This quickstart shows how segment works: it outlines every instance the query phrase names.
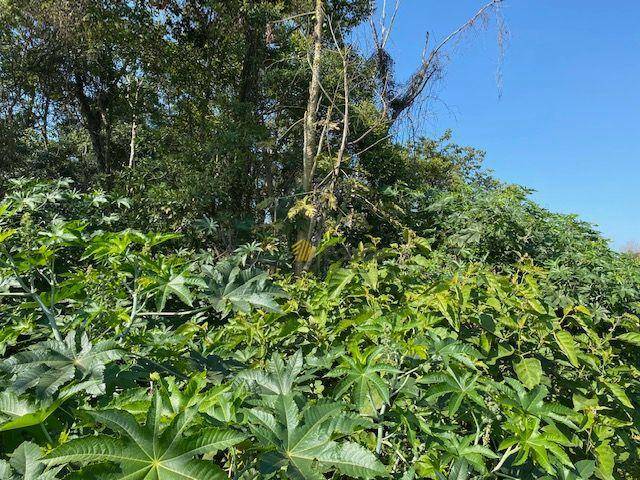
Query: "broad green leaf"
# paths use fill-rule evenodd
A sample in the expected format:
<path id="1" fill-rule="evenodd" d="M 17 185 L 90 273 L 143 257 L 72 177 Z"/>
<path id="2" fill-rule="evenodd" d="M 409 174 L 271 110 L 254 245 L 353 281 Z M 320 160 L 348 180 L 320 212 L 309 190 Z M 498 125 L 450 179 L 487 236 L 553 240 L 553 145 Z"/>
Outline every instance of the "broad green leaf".
<path id="1" fill-rule="evenodd" d="M 9 229 L 11 230 L 0 231 L 0 245 L 6 240 L 15 234 L 18 231 L 15 229 Z"/>
<path id="2" fill-rule="evenodd" d="M 221 313 L 228 314 L 232 309 L 248 313 L 254 308 L 275 312 L 282 312 L 276 300 L 285 296 L 283 291 L 278 287 L 272 284 L 266 272 L 261 271 L 254 267 L 242 270 L 230 262 L 225 262 L 214 267 L 206 266 L 202 270 L 206 277 L 207 294 L 215 309 Z"/>
<path id="3" fill-rule="evenodd" d="M 542 375 L 542 369 L 540 361 L 535 358 L 525 358 L 514 365 L 515 372 L 520 380 L 527 388 L 532 389 L 540 383 Z"/>
<path id="4" fill-rule="evenodd" d="M 354 270 L 343 268 L 337 268 L 330 271 L 326 278 L 327 288 L 329 298 L 334 299 L 338 297 L 346 286 L 349 284 L 355 275 Z"/>
<path id="5" fill-rule="evenodd" d="M 9 462 L 0 461 L 0 479 L 7 480 L 56 480 L 56 476 L 62 467 L 55 467 L 47 470 L 41 460 L 41 451 L 39 446 L 30 442 L 24 442 L 9 456 Z M 11 474 L 13 470 L 17 476 Z"/>
<path id="6" fill-rule="evenodd" d="M 502 310 L 502 305 L 499 300 L 495 297 L 491 297 L 487 298 L 486 303 L 494 309 L 499 312 Z"/>
<path id="7" fill-rule="evenodd" d="M 369 479 L 388 476 L 386 469 L 382 463 L 378 460 L 374 454 L 360 445 L 352 442 L 346 442 L 331 450 L 327 460 L 342 473 L 354 478 Z"/>
<path id="8" fill-rule="evenodd" d="M 0 431 L 6 431 L 30 427 L 42 423 L 63 403 L 64 398 L 57 400 L 50 404 L 37 404 L 31 403 L 24 399 L 19 398 L 15 393 L 8 390 L 0 393 Z"/>
<path id="9" fill-rule="evenodd" d="M 538 300 L 536 299 L 529 299 L 528 302 L 531 308 L 541 315 L 543 315 L 547 313 L 547 311 L 543 304 Z"/>
<path id="10" fill-rule="evenodd" d="M 123 479 L 152 478 L 158 480 L 220 480 L 228 478 L 221 468 L 213 463 L 192 458 L 201 454 L 212 454 L 223 448 L 227 448 L 244 439 L 244 435 L 229 430 L 209 429 L 189 437 L 184 437 L 185 431 L 196 414 L 195 407 L 184 411 L 176 416 L 165 428 L 161 421 L 161 401 L 159 392 L 156 390 L 145 425 L 138 424 L 134 417 L 126 412 L 115 411 L 87 412 L 97 420 L 122 435 L 118 439 L 104 435 L 86 437 L 75 439 L 63 444 L 48 454 L 45 459 L 51 466 L 71 463 L 94 464 L 107 462 L 119 464 L 123 474 Z"/>
<path id="11" fill-rule="evenodd" d="M 52 340 L 36 343 L 26 350 L 15 355 L 2 363 L 2 369 L 15 375 L 10 389 L 20 393 L 33 388 L 38 398 L 49 399 L 59 391 L 60 395 L 69 396 L 79 391 L 84 391 L 92 395 L 104 394 L 104 366 L 122 357 L 122 352 L 113 341 L 102 341 L 92 344 L 85 332 L 79 335 L 74 331 L 70 331 L 62 341 Z"/>
<path id="12" fill-rule="evenodd" d="M 341 365 L 330 372 L 327 376 L 334 377 L 343 377 L 341 381 L 336 388 L 335 399 L 341 398 L 346 392 L 350 391 L 352 400 L 362 414 L 374 416 L 384 403 L 389 403 L 389 387 L 388 380 L 382 377 L 386 374 L 399 373 L 394 367 L 381 361 L 379 349 L 370 349 L 355 357 L 343 356 Z"/>
<path id="13" fill-rule="evenodd" d="M 630 332 L 617 336 L 616 339 L 638 346 L 640 346 L 640 333 L 638 332 Z"/>
<path id="14" fill-rule="evenodd" d="M 597 461 L 597 470 L 603 480 L 614 480 L 613 472 L 615 464 L 615 455 L 613 450 L 607 442 L 602 442 L 595 450 L 595 454 Z"/>
<path id="15" fill-rule="evenodd" d="M 621 404 L 629 408 L 633 408 L 633 404 L 631 402 L 624 389 L 620 386 L 614 383 L 610 382 L 604 382 L 607 387 L 614 396 Z"/>
<path id="16" fill-rule="evenodd" d="M 571 335 L 571 334 L 565 331 L 554 332 L 555 339 L 562 352 L 564 353 L 571 363 L 571 364 L 575 366 L 579 366 L 578 354 L 578 348 L 575 341 Z"/>
<path id="17" fill-rule="evenodd" d="M 352 477 L 367 479 L 386 475 L 386 471 L 373 454 L 360 445 L 347 442 L 341 443 L 334 440 L 348 422 L 339 420 L 342 415 L 340 404 L 331 402 L 320 402 L 314 405 L 306 405 L 301 413 L 291 394 L 286 395 L 264 395 L 259 406 L 250 410 L 248 415 L 250 427 L 264 452 L 259 458 L 260 470 L 266 473 L 272 473 L 282 468 L 286 468 L 287 478 L 311 480 L 321 480 L 325 478 L 322 473 L 332 468 Z"/>

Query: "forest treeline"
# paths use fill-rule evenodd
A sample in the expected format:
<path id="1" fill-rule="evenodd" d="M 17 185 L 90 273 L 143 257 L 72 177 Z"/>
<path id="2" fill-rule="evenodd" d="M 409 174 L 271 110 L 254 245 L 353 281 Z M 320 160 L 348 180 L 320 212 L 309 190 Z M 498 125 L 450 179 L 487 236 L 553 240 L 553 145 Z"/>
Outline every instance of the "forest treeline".
<path id="1" fill-rule="evenodd" d="M 416 72 L 406 83 L 395 82 L 393 61 L 386 48 L 396 12 L 390 2 L 382 19 L 369 0 L 315 2 L 270 0 L 176 1 L 8 1 L 1 4 L 0 149 L 3 177 L 73 178 L 81 188 L 102 188 L 125 194 L 135 201 L 139 215 L 131 220 L 136 227 L 180 229 L 205 215 L 217 223 L 225 233 L 224 248 L 248 240 L 250 230 L 270 223 L 301 231 L 315 243 L 325 230 L 316 226 L 333 220 L 358 235 L 370 229 L 366 222 L 394 224 L 398 219 L 384 204 L 387 199 L 399 196 L 402 189 L 447 186 L 477 178 L 482 152 L 447 144 L 447 140 L 414 139 L 410 145 L 396 142 L 399 124 L 442 75 L 448 45 L 494 13 L 500 1 L 492 1 L 469 19 L 461 19 L 461 30 L 439 44 L 428 40 L 424 57 L 416 59 Z M 354 31 L 367 26 L 374 20 L 369 53 L 353 42 Z"/>
<path id="2" fill-rule="evenodd" d="M 414 121 L 426 113 L 457 43 L 495 21 L 502 43 L 501 0 L 480 4 L 448 36 L 415 40 L 427 43 L 408 80 L 398 80 L 388 47 L 401 1 L 337 0 L 0 0 L 0 480 L 336 480 L 377 478 L 451 480 L 632 480 L 640 477 L 640 256 L 615 252 L 597 230 L 575 216 L 552 213 L 530 200 L 528 188 L 502 182 L 483 167 L 484 151 L 454 143 L 450 131 L 436 139 L 413 134 Z"/>

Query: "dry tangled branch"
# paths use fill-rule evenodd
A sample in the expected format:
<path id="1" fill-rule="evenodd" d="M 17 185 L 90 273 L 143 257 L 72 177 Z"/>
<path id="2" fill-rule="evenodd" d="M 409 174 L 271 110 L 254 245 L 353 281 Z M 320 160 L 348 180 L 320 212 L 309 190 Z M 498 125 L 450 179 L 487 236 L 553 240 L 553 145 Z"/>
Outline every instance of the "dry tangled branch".
<path id="1" fill-rule="evenodd" d="M 473 29 L 477 24 L 487 20 L 491 13 L 496 13 L 503 0 L 491 0 L 476 12 L 472 17 L 446 37 L 429 51 L 429 34 L 427 33 L 426 42 L 421 64 L 402 88 L 394 83 L 392 59 L 385 47 L 400 3 L 396 1 L 394 12 L 389 25 L 385 27 L 386 7 L 386 1 L 383 8 L 380 31 L 371 22 L 376 52 L 377 74 L 380 85 L 383 110 L 389 121 L 393 123 L 398 120 L 403 113 L 409 110 L 424 91 L 428 85 L 441 78 L 444 67 L 444 61 L 446 48 L 465 33 Z M 502 51 L 502 43 L 504 26 L 501 21 L 500 26 L 499 44 Z"/>

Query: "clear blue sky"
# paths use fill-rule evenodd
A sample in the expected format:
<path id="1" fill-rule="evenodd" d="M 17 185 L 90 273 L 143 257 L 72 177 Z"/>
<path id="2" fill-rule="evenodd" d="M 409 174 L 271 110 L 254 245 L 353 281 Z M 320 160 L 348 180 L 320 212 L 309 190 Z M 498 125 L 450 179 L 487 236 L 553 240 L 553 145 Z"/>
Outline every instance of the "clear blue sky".
<path id="1" fill-rule="evenodd" d="M 421 131 L 431 136 L 451 128 L 457 142 L 487 151 L 486 165 L 501 179 L 536 189 L 534 199 L 553 211 L 576 214 L 593 223 L 619 248 L 629 241 L 640 241 L 640 0 L 622 0 L 607 2 L 592 0 L 505 0 L 502 11 L 511 35 L 502 67 L 502 97 L 496 83 L 498 53 L 495 22 L 487 30 L 473 33 L 455 47 L 443 82 L 438 91 L 440 101 L 431 104 Z M 416 66 L 424 46 L 425 31 L 431 31 L 433 40 L 441 39 L 472 15 L 484 2 L 480 0 L 403 0 L 389 46 L 396 60 L 398 77 L 405 80 Z"/>

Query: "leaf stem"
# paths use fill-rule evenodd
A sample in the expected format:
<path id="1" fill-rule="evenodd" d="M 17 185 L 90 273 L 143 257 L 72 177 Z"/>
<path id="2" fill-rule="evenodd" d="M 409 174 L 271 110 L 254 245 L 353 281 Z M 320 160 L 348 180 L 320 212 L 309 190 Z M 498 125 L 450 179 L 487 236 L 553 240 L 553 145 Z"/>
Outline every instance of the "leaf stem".
<path id="1" fill-rule="evenodd" d="M 57 323 L 54 313 L 47 307 L 34 289 L 28 287 L 27 285 L 19 274 L 15 261 L 8 249 L 4 248 L 4 252 L 9 260 L 10 264 L 18 282 L 23 290 L 36 302 L 48 320 L 54 336 L 58 341 L 62 341 L 63 339 L 59 329 Z"/>
<path id="2" fill-rule="evenodd" d="M 39 423 L 40 427 L 48 442 L 51 446 L 52 447 L 54 447 L 54 443 L 51 436 L 50 435 L 44 424 L 45 423 Z"/>
<path id="3" fill-rule="evenodd" d="M 139 312 L 136 316 L 163 316 L 167 317 L 174 316 L 183 316 L 190 315 L 202 312 L 209 310 L 212 307 L 210 306 L 203 307 L 187 311 L 173 312 Z"/>

